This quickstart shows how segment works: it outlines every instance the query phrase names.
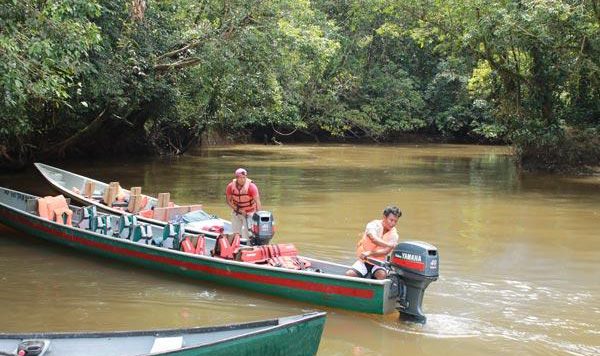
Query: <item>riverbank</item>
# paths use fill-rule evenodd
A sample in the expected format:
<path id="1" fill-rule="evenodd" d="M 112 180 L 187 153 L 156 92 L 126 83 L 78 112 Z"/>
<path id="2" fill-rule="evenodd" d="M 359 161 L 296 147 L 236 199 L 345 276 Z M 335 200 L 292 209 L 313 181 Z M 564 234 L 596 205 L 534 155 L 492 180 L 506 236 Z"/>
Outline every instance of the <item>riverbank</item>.
<path id="1" fill-rule="evenodd" d="M 545 172 L 561 174 L 586 175 L 596 175 L 600 174 L 600 139 L 595 130 L 582 131 L 570 129 L 565 131 L 563 135 L 538 141 L 525 141 L 516 147 L 517 161 L 520 167 L 526 171 L 533 172 L 537 172 L 541 171 Z"/>
<path id="2" fill-rule="evenodd" d="M 323 145 L 349 144 L 360 146 L 379 145 L 388 146 L 446 144 L 458 144 L 472 146 L 489 146 L 508 147 L 511 153 L 515 157 L 514 162 L 519 170 L 526 173 L 548 173 L 560 175 L 593 176 L 600 176 L 600 139 L 592 138 L 587 141 L 565 140 L 551 146 L 529 146 L 524 149 L 509 145 L 504 142 L 483 142 L 469 141 L 464 138 L 446 137 L 438 135 L 412 134 L 400 134 L 388 139 L 376 140 L 369 137 L 356 138 L 352 137 L 337 137 L 329 135 L 318 136 L 300 132 L 287 136 L 278 134 L 258 132 L 236 135 L 236 136 L 215 130 L 208 130 L 202 134 L 198 144 L 190 149 L 201 150 L 216 147 L 244 144 L 256 144 L 281 146 L 286 145 L 316 144 Z M 64 158 L 70 159 L 79 159 L 100 158 L 107 157 L 101 152 L 83 152 L 75 150 L 66 153 L 65 158 L 43 156 L 39 157 L 33 156 L 24 161 L 9 161 L 0 156 L 0 166 L 5 173 L 22 171 L 36 161 L 41 160 L 47 163 L 61 162 Z M 178 153 L 170 150 L 156 151 L 154 147 L 149 146 L 145 148 L 141 146 L 129 147 L 121 145 L 122 152 L 111 152 L 110 156 L 142 157 L 146 158 L 176 156 L 187 153 L 188 151 Z M 592 143 L 599 141 L 597 146 Z"/>

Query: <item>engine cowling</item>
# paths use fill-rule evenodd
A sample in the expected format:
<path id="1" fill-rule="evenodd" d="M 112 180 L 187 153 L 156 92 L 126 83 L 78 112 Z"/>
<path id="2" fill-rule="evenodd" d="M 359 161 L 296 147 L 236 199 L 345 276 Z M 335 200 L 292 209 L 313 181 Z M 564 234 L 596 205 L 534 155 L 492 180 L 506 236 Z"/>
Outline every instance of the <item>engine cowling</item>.
<path id="1" fill-rule="evenodd" d="M 250 245 L 256 246 L 259 245 L 264 245 L 268 244 L 274 235 L 275 232 L 274 227 L 274 223 L 273 214 L 268 211 L 256 211 L 252 216 L 252 222 L 250 228 Z"/>
<path id="2" fill-rule="evenodd" d="M 396 276 L 399 292 L 398 291 L 397 308 L 403 317 L 420 322 L 425 322 L 426 318 L 422 311 L 422 302 L 425 290 L 431 282 L 436 281 L 439 276 L 439 257 L 437 248 L 429 243 L 418 241 L 409 241 L 397 244 L 390 259 L 390 267 Z"/>

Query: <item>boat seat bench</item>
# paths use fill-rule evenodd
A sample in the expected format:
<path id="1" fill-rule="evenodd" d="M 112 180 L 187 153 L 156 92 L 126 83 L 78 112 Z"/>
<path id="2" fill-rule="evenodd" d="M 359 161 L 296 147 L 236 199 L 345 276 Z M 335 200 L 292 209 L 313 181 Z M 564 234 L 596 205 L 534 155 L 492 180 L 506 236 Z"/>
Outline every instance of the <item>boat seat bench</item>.
<path id="1" fill-rule="evenodd" d="M 133 224 L 130 229 L 130 239 L 134 242 L 138 242 L 146 244 L 151 244 L 153 239 L 153 231 L 151 225 L 147 224 L 137 223 L 139 224 Z"/>
<path id="2" fill-rule="evenodd" d="M 196 236 L 185 233 L 185 223 L 169 223 L 163 229 L 161 234 L 155 233 L 152 225 L 139 222 L 135 215 L 123 215 L 119 217 L 118 224 L 113 229 L 113 221 L 111 215 L 103 214 L 99 214 L 96 207 L 92 205 L 79 208 L 76 212 L 76 226 L 80 228 L 106 235 L 130 240 L 137 243 L 162 247 L 170 249 L 181 250 L 188 253 L 204 255 L 206 242 L 203 235 Z M 183 242 L 187 240 L 186 247 L 190 244 L 192 248 L 184 248 Z"/>
<path id="3" fill-rule="evenodd" d="M 98 214 L 95 206 L 88 206 L 84 207 L 81 207 L 79 212 L 79 222 L 77 223 L 77 227 L 106 235 L 111 236 L 113 228 L 112 225 L 112 220 L 110 215 Z"/>
<path id="4" fill-rule="evenodd" d="M 179 250 L 182 242 L 184 238 L 185 224 L 183 223 L 178 223 L 174 224 L 169 222 L 163 229 L 163 234 L 159 241 L 155 239 L 155 243 L 159 246 Z"/>
<path id="5" fill-rule="evenodd" d="M 84 229 L 95 231 L 95 226 L 94 226 L 97 222 L 96 218 L 98 217 L 96 206 L 87 206 L 80 209 L 81 216 L 77 226 Z"/>
<path id="6" fill-rule="evenodd" d="M 136 225 L 137 225 L 137 217 L 133 215 L 121 215 L 119 218 L 118 230 L 115 233 L 117 237 L 128 239 L 131 235 L 132 228 Z"/>

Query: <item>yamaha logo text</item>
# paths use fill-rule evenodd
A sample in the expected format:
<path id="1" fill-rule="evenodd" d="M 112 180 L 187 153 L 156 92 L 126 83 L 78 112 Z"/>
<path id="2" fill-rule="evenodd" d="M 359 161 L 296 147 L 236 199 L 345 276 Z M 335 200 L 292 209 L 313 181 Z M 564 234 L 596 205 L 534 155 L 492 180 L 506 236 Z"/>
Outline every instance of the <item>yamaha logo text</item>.
<path id="1" fill-rule="evenodd" d="M 402 252 L 401 257 L 403 259 L 412 261 L 417 262 L 422 262 L 421 256 L 408 253 Z"/>

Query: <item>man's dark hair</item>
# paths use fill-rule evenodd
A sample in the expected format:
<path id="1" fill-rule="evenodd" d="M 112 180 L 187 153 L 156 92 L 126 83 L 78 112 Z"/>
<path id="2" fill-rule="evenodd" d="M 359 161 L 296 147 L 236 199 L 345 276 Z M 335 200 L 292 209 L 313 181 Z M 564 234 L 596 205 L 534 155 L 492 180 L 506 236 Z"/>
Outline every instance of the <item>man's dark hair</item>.
<path id="1" fill-rule="evenodd" d="M 398 207 L 394 206 L 389 206 L 385 208 L 383 212 L 383 215 L 387 217 L 391 214 L 392 214 L 399 218 L 400 217 L 402 216 L 402 213 Z"/>

